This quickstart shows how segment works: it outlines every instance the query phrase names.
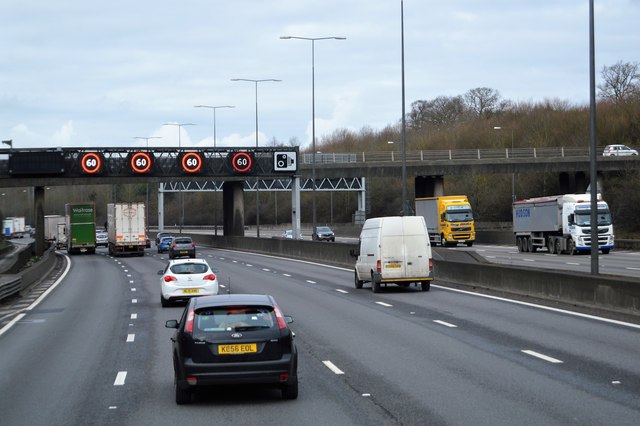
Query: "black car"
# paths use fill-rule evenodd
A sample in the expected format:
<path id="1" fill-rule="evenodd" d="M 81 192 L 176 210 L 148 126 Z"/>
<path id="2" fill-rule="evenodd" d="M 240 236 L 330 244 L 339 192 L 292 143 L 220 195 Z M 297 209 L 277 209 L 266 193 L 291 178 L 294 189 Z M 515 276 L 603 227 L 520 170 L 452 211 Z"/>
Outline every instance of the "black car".
<path id="1" fill-rule="evenodd" d="M 329 241 L 334 242 L 335 240 L 335 235 L 333 231 L 327 226 L 317 226 L 313 235 L 313 240 L 320 241 Z"/>
<path id="2" fill-rule="evenodd" d="M 283 399 L 296 399 L 298 395 L 297 354 L 293 333 L 286 324 L 293 322 L 292 317 L 283 315 L 272 296 L 249 294 L 228 294 L 193 298 L 188 302 L 180 321 L 168 320 L 165 327 L 177 329 L 173 337 L 173 363 L 174 367 L 176 404 L 190 403 L 193 391 L 204 386 L 239 384 L 271 384 L 280 388 Z"/>
<path id="3" fill-rule="evenodd" d="M 191 258 L 196 258 L 196 246 L 191 237 L 185 237 L 179 236 L 173 238 L 168 250 L 169 259 L 173 259 L 177 257 L 187 256 Z"/>

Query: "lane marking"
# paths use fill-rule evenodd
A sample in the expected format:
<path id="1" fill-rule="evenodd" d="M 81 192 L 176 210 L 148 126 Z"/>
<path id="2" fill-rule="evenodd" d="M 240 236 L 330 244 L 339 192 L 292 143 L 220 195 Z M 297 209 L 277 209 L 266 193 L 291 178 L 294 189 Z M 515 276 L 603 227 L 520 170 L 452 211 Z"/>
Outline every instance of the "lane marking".
<path id="1" fill-rule="evenodd" d="M 434 322 L 450 328 L 457 328 L 457 325 L 456 325 L 439 320 L 434 320 Z"/>
<path id="2" fill-rule="evenodd" d="M 135 338 L 135 334 L 128 334 L 127 337 L 126 341 L 127 343 L 134 342 Z"/>
<path id="3" fill-rule="evenodd" d="M 627 267 L 624 269 L 631 270 L 635 270 L 640 271 L 640 268 L 634 267 Z"/>
<path id="4" fill-rule="evenodd" d="M 537 352 L 530 350 L 522 350 L 522 352 L 529 355 L 546 361 L 552 363 L 563 363 L 563 361 L 557 359 Z"/>
<path id="5" fill-rule="evenodd" d="M 316 282 L 311 280 L 306 280 L 306 282 L 312 284 L 316 284 Z"/>
<path id="6" fill-rule="evenodd" d="M 348 294 L 349 292 L 342 289 L 336 289 L 336 291 L 344 294 Z"/>
<path id="7" fill-rule="evenodd" d="M 282 275 L 287 277 L 291 277 L 292 275 L 291 274 L 283 273 Z"/>
<path id="8" fill-rule="evenodd" d="M 271 270 L 267 268 L 263 268 L 262 270 L 266 272 L 269 272 Z"/>
<path id="9" fill-rule="evenodd" d="M 132 303 L 135 304 L 137 303 L 137 299 L 132 299 Z"/>
<path id="10" fill-rule="evenodd" d="M 392 307 L 393 305 L 383 302 L 377 301 L 379 302 L 375 302 L 375 303 L 385 307 Z"/>
<path id="11" fill-rule="evenodd" d="M 114 386 L 122 386 L 125 384 L 125 380 L 127 375 L 127 371 L 119 371 L 114 382 Z"/>
<path id="12" fill-rule="evenodd" d="M 574 262 L 566 262 L 567 265 L 571 265 L 578 266 L 580 265 L 580 263 Z"/>
<path id="13" fill-rule="evenodd" d="M 254 265 L 250 264 L 246 264 L 247 267 L 251 267 Z"/>
<path id="14" fill-rule="evenodd" d="M 328 360 L 324 361 L 322 361 L 324 365 L 337 375 L 342 375 L 345 373 L 341 370 L 330 361 Z"/>
<path id="15" fill-rule="evenodd" d="M 531 262 L 535 262 L 535 259 L 531 259 L 525 258 L 521 260 L 524 260 L 522 261 Z"/>
<path id="16" fill-rule="evenodd" d="M 136 292 L 136 288 L 131 288 L 132 293 L 133 292 Z"/>
<path id="17" fill-rule="evenodd" d="M 132 313 L 130 318 L 133 319 L 137 319 L 137 313 Z"/>
<path id="18" fill-rule="evenodd" d="M 496 256 L 486 256 L 486 258 L 492 259 L 496 259 Z"/>
<path id="19" fill-rule="evenodd" d="M 134 283 L 134 280 L 130 280 L 129 283 L 132 284 Z"/>

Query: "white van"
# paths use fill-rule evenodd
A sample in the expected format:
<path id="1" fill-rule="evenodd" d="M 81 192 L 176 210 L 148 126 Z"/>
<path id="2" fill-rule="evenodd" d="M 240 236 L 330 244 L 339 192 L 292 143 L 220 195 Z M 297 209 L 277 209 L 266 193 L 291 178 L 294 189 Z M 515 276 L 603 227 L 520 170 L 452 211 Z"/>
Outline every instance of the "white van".
<path id="1" fill-rule="evenodd" d="M 358 290 L 363 287 L 363 282 L 371 282 L 373 293 L 379 292 L 382 283 L 393 283 L 407 288 L 411 283 L 420 284 L 423 291 L 428 291 L 433 277 L 433 263 L 431 247 L 425 221 L 422 216 L 394 216 L 374 218 L 366 220 L 360 235 L 359 249 L 353 250 L 351 254 L 356 257 L 355 274 L 355 286 Z"/>

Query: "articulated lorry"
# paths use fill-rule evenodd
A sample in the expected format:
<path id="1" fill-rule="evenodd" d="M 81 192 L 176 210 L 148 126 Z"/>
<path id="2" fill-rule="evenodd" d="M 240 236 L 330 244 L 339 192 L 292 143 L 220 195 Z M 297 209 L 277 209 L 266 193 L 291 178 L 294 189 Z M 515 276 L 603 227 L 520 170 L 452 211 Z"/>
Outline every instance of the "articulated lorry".
<path id="1" fill-rule="evenodd" d="M 66 247 L 66 220 L 64 215 L 44 215 L 44 239 L 58 249 Z"/>
<path id="2" fill-rule="evenodd" d="M 519 252 L 534 252 L 538 249 L 546 247 L 551 254 L 590 252 L 592 240 L 591 231 L 591 208 L 590 194 L 567 194 L 519 200 L 513 203 L 513 230 Z M 597 200 L 597 224 L 598 232 L 597 241 L 598 249 L 607 255 L 614 246 L 614 235 L 611 214 L 608 205 L 598 193 Z"/>
<path id="3" fill-rule="evenodd" d="M 69 254 L 84 253 L 95 254 L 96 245 L 95 230 L 96 232 L 95 219 L 95 203 L 91 202 L 77 202 L 73 203 L 69 203 L 65 205 L 66 241 L 67 250 Z"/>
<path id="4" fill-rule="evenodd" d="M 108 249 L 110 255 L 115 256 L 126 254 L 136 254 L 143 257 L 146 244 L 146 221 L 145 204 L 141 202 L 132 202 L 130 203 L 111 203 L 107 205 L 107 219 Z"/>
<path id="5" fill-rule="evenodd" d="M 459 243 L 464 243 L 471 248 L 475 239 L 475 227 L 472 208 L 466 196 L 460 195 L 458 196 L 446 196 L 423 198 L 418 198 L 415 200 L 416 216 L 423 216 L 427 225 L 430 241 L 434 244 L 441 244 L 442 246 L 455 245 Z"/>
<path id="6" fill-rule="evenodd" d="M 3 221 L 3 235 L 7 238 L 23 238 L 25 234 L 27 234 L 25 227 L 25 217 L 6 217 Z"/>

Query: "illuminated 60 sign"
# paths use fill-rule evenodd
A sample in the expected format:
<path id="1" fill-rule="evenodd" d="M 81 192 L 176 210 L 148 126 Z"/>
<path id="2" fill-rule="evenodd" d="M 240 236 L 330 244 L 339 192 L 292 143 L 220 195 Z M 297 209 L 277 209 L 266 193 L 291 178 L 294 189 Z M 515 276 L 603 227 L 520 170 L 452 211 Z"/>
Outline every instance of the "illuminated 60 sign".
<path id="1" fill-rule="evenodd" d="M 228 154 L 228 159 L 230 160 L 232 169 L 236 172 L 241 173 L 248 173 L 252 172 L 253 167 L 254 163 L 254 158 L 252 153 L 242 151 L 244 152 L 237 152 Z"/>
<path id="2" fill-rule="evenodd" d="M 197 152 L 188 152 L 181 155 L 180 163 L 183 171 L 190 174 L 197 173 L 201 171 L 203 164 L 203 158 L 201 154 Z"/>
<path id="3" fill-rule="evenodd" d="M 151 171 L 153 164 L 154 159 L 152 154 L 147 152 L 136 152 L 129 155 L 129 166 L 132 173 L 139 174 L 147 174 Z"/>
<path id="4" fill-rule="evenodd" d="M 99 174 L 102 170 L 102 168 L 104 161 L 102 154 L 95 152 L 84 153 L 80 159 L 80 165 L 83 172 L 87 174 Z"/>

